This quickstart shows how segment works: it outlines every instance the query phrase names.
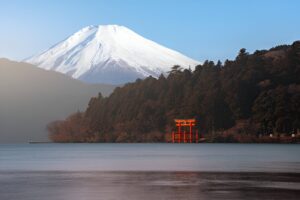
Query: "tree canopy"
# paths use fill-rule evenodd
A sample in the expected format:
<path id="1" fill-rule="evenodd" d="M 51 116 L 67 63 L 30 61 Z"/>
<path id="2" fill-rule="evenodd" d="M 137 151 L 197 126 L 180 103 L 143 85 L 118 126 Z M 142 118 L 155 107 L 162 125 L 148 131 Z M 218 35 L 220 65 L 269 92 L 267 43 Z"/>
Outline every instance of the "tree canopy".
<path id="1" fill-rule="evenodd" d="M 197 128 L 204 134 L 209 134 L 216 131 L 225 131 L 237 125 L 238 121 L 245 120 L 254 128 L 246 134 L 250 134 L 289 133 L 294 132 L 300 129 L 300 42 L 296 41 L 291 45 L 278 46 L 269 50 L 256 51 L 251 55 L 244 49 L 240 50 L 235 60 L 226 60 L 224 64 L 220 62 L 206 61 L 202 64 L 195 67 L 194 71 L 184 69 L 177 65 L 172 68 L 167 77 L 161 75 L 158 79 L 150 77 L 143 80 L 139 79 L 116 89 L 109 97 L 104 97 L 100 94 L 90 100 L 87 110 L 82 113 L 75 113 L 65 120 L 51 123 L 48 127 L 50 138 L 57 142 L 85 142 L 89 141 L 98 142 L 149 142 L 164 141 L 167 133 L 171 131 L 174 125 L 173 118 L 197 118 Z"/>

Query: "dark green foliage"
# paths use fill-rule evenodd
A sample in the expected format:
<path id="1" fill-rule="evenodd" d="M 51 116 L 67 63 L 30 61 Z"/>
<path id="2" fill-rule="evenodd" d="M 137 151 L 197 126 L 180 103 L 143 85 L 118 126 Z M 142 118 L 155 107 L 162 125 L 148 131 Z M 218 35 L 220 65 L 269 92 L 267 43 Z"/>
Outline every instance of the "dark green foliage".
<path id="1" fill-rule="evenodd" d="M 290 85 L 288 86 L 279 86 L 274 89 L 263 91 L 254 102 L 253 111 L 253 118 L 261 124 L 261 128 L 263 133 L 269 133 L 275 131 L 279 133 L 291 133 L 295 131 L 300 128 L 299 124 L 300 114 L 300 85 Z"/>
<path id="2" fill-rule="evenodd" d="M 94 139 L 94 142 L 154 142 L 165 141 L 165 136 L 174 126 L 173 119 L 178 118 L 197 118 L 197 126 L 201 133 L 221 133 L 227 130 L 239 130 L 237 121 L 242 120 L 246 121 L 249 132 L 244 131 L 242 138 L 250 140 L 260 134 L 296 132 L 300 127 L 300 42 L 296 42 L 291 45 L 278 46 L 268 51 L 264 50 L 250 54 L 242 48 L 234 61 L 225 60 L 224 65 L 220 62 L 205 61 L 202 65 L 196 66 L 194 71 L 183 69 L 179 66 L 173 66 L 167 78 L 162 75 L 157 79 L 149 77 L 144 80 L 137 79 L 135 83 L 128 83 L 121 88 L 117 88 L 109 97 L 105 98 L 100 95 L 90 100 L 87 110 L 83 113 L 75 115 L 62 122 L 51 124 L 49 131 L 53 137 L 58 125 L 60 130 L 69 130 L 73 132 L 64 134 L 75 135 L 78 141 L 86 141 L 77 135 L 85 133 L 90 140 Z M 222 134 L 215 138 L 216 141 L 234 141 L 239 139 L 227 131 L 228 135 L 235 138 L 223 138 Z M 72 133 L 78 129 L 78 134 Z M 77 120 L 72 123 L 72 119 Z"/>

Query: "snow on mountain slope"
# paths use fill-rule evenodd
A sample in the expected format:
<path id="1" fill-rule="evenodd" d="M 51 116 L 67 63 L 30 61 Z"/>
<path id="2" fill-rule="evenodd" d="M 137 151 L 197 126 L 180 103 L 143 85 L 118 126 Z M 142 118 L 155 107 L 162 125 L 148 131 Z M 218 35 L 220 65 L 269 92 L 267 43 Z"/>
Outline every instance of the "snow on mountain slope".
<path id="1" fill-rule="evenodd" d="M 144 78 L 150 76 L 157 77 L 162 73 L 166 74 L 172 66 L 179 65 L 184 68 L 193 67 L 199 63 L 199 62 L 183 55 L 175 51 L 162 46 L 150 40 L 146 39 L 127 28 L 123 26 L 112 25 L 97 26 L 89 26 L 82 29 L 63 41 L 57 44 L 46 51 L 23 61 L 34 64 L 44 69 L 57 71 L 68 75 L 80 80 L 91 83 L 107 83 L 118 84 L 133 81 L 138 78 Z"/>

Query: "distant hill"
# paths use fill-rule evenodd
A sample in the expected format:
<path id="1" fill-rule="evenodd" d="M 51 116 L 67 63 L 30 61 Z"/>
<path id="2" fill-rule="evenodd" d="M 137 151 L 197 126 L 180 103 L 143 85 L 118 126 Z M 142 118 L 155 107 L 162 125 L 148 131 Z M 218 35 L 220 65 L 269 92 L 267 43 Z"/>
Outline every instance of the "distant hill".
<path id="1" fill-rule="evenodd" d="M 198 131 L 210 141 L 229 142 L 253 142 L 270 141 L 259 138 L 270 138 L 268 134 L 281 135 L 286 135 L 290 137 L 300 132 L 300 41 L 296 41 L 291 45 L 278 46 L 269 50 L 256 51 L 252 54 L 248 53 L 245 49 L 241 49 L 234 61 L 226 60 L 223 64 L 219 62 L 206 61 L 202 64 L 197 66 L 194 71 L 183 70 L 178 66 L 174 66 L 168 77 L 161 76 L 157 79 L 151 77 L 127 84 L 123 87 L 115 89 L 113 93 L 107 98 L 100 97 L 92 98 L 86 111 L 82 113 L 78 112 L 70 116 L 66 120 L 53 122 L 49 126 L 50 136 L 53 141 L 64 142 L 150 142 L 170 140 L 170 133 L 174 126 L 173 119 L 178 118 L 196 118 Z"/>
<path id="2" fill-rule="evenodd" d="M 71 78 L 63 74 L 38 68 L 30 64 L 19 62 L 15 62 L 5 59 L 0 59 L 0 143 L 5 143 L 9 142 L 13 143 L 18 142 L 39 141 L 48 141 L 46 129 L 46 125 L 51 121 L 58 119 L 63 119 L 75 110 L 85 110 L 91 97 L 98 96 L 99 91 L 105 96 L 109 95 L 116 86 L 100 84 L 89 85 L 77 80 Z"/>

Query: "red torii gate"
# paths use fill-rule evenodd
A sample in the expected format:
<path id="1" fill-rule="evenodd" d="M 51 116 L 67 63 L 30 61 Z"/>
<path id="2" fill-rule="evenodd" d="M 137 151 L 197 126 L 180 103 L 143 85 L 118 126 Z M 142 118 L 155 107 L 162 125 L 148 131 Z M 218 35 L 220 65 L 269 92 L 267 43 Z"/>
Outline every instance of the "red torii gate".
<path id="1" fill-rule="evenodd" d="M 180 143 L 182 142 L 187 143 L 187 142 L 191 143 L 195 142 L 198 143 L 198 130 L 195 130 L 193 134 L 193 128 L 196 124 L 196 120 L 194 119 L 176 119 L 173 121 L 175 121 L 177 129 L 177 132 L 172 131 L 172 143 L 176 143 L 174 142 Z M 186 128 L 184 127 L 189 127 L 189 131 L 183 130 L 183 133 L 181 129 L 183 127 L 184 130 Z"/>

